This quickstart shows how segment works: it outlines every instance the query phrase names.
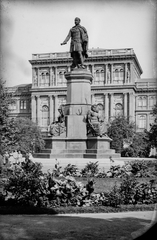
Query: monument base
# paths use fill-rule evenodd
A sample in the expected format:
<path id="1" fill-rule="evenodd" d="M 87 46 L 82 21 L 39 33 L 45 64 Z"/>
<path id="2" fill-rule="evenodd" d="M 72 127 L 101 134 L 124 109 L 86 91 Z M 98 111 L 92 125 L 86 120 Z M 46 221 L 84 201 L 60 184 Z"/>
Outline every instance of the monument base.
<path id="1" fill-rule="evenodd" d="M 108 158 L 112 156 L 112 157 L 119 158 L 120 154 L 119 153 L 115 153 L 115 149 L 110 149 L 110 145 L 111 139 L 108 137 L 90 137 L 80 139 L 55 137 L 49 137 L 44 139 L 46 144 L 44 150 L 43 150 L 39 153 L 35 153 L 32 155 L 36 158 L 88 158 L 93 158 L 97 159 L 102 158 Z"/>

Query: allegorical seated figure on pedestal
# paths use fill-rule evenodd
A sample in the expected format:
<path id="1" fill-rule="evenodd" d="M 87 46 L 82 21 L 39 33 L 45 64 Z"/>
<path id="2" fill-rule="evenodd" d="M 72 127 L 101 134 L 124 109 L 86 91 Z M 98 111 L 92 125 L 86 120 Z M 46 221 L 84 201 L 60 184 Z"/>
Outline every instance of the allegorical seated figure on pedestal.
<path id="1" fill-rule="evenodd" d="M 49 129 L 49 133 L 53 136 L 59 136 L 66 131 L 65 120 L 64 112 L 63 110 L 63 106 L 61 105 L 58 110 L 60 114 L 57 121 L 51 123 Z"/>
<path id="2" fill-rule="evenodd" d="M 107 125 L 106 125 L 104 116 L 99 110 L 99 106 L 94 104 L 94 105 L 91 106 L 91 111 L 90 109 L 88 113 L 87 114 L 87 135 L 98 136 L 102 137 L 103 136 L 107 136 Z"/>

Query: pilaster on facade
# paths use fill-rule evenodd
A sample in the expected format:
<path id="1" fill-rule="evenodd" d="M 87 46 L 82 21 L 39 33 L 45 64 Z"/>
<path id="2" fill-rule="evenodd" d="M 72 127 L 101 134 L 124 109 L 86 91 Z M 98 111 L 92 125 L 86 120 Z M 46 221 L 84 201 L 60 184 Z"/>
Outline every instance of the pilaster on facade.
<path id="1" fill-rule="evenodd" d="M 105 77 L 104 82 L 106 86 L 107 83 L 107 74 L 108 68 L 108 64 L 105 64 L 105 75 L 104 73 Z"/>
<path id="2" fill-rule="evenodd" d="M 94 64 L 91 64 L 91 68 L 93 77 L 94 79 Z"/>
<path id="3" fill-rule="evenodd" d="M 31 104 L 32 108 L 31 106 L 32 112 L 32 121 L 36 123 L 36 116 L 37 118 L 36 113 L 37 112 L 36 105 L 36 96 L 32 95 L 31 98 Z"/>
<path id="4" fill-rule="evenodd" d="M 124 78 L 124 84 L 128 83 L 127 82 L 127 63 L 125 63 L 124 66 L 125 71 Z"/>
<path id="5" fill-rule="evenodd" d="M 50 125 L 54 120 L 54 96 L 53 95 L 49 95 L 49 113 Z"/>
<path id="6" fill-rule="evenodd" d="M 129 93 L 129 117 L 131 121 L 135 122 L 135 97 L 134 93 L 130 92 L 132 93 Z"/>
<path id="7" fill-rule="evenodd" d="M 37 69 L 37 77 L 38 75 L 37 80 L 37 86 L 40 87 L 40 71 L 38 67 Z"/>
<path id="8" fill-rule="evenodd" d="M 91 103 L 92 105 L 95 104 L 95 94 L 91 94 Z"/>
<path id="9" fill-rule="evenodd" d="M 54 86 L 57 86 L 57 66 L 54 67 L 55 77 Z"/>
<path id="10" fill-rule="evenodd" d="M 130 81 L 133 85 L 135 82 L 133 71 L 133 63 L 131 61 L 130 66 Z"/>
<path id="11" fill-rule="evenodd" d="M 149 114 L 147 112 L 146 117 L 146 129 L 149 130 L 150 129 L 149 120 Z"/>
<path id="12" fill-rule="evenodd" d="M 55 111 L 55 115 L 54 118 L 56 122 L 58 119 L 58 95 L 54 95 L 54 101 L 55 109 L 54 113 Z"/>
<path id="13" fill-rule="evenodd" d="M 111 76 L 110 83 L 113 84 L 113 64 L 111 64 Z"/>
<path id="14" fill-rule="evenodd" d="M 125 93 L 123 94 L 124 98 L 124 116 L 127 117 L 127 93 Z"/>
<path id="15" fill-rule="evenodd" d="M 41 113 L 41 100 L 40 96 L 36 96 L 37 98 L 37 122 L 38 126 L 41 126 L 41 116 L 42 118 Z"/>
<path id="16" fill-rule="evenodd" d="M 50 74 L 50 84 L 48 85 L 53 86 L 54 84 L 53 79 L 54 81 L 53 76 L 53 71 L 52 67 L 49 68 Z"/>
<path id="17" fill-rule="evenodd" d="M 104 94 L 105 102 L 105 119 L 108 123 L 109 117 L 109 98 L 108 93 L 106 93 Z"/>
<path id="18" fill-rule="evenodd" d="M 110 117 L 111 119 L 114 115 L 114 93 L 110 93 Z"/>

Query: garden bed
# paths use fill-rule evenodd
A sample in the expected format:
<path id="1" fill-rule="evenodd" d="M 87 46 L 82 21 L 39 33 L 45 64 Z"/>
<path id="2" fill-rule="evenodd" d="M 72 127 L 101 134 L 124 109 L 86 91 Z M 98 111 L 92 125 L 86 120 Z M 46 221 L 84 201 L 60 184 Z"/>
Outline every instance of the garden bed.
<path id="1" fill-rule="evenodd" d="M 56 214 L 60 214 L 79 213 L 114 213 L 118 212 L 137 211 L 153 211 L 155 206 L 155 204 L 150 204 L 148 205 L 144 204 L 140 205 L 136 204 L 138 205 L 122 205 L 118 207 L 103 206 L 99 206 L 73 207 L 69 206 L 67 207 L 63 207 L 49 208 L 43 207 L 23 206 L 0 206 L 0 214 L 2 215 L 15 214 L 15 215 L 22 214 L 49 214 L 51 215 Z"/>

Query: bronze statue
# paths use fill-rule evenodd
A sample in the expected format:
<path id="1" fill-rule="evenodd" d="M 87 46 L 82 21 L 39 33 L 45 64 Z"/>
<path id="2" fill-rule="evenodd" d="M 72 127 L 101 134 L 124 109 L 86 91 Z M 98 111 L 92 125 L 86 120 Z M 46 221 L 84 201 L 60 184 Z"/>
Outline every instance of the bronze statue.
<path id="1" fill-rule="evenodd" d="M 85 58 L 89 57 L 88 56 L 87 54 L 88 44 L 88 36 L 87 31 L 84 27 L 80 25 L 80 21 L 82 21 L 78 18 L 75 18 L 75 26 L 71 28 L 68 35 L 64 41 L 64 42 L 60 44 L 62 45 L 66 44 L 69 40 L 71 37 L 71 42 L 70 49 L 71 57 L 73 58 L 73 62 L 71 67 L 74 68 L 85 68 L 84 63 Z"/>
<path id="2" fill-rule="evenodd" d="M 99 111 L 99 107 L 95 104 L 91 106 L 91 110 L 87 113 L 87 135 L 98 136 L 102 137 L 103 136 L 107 136 L 106 131 L 107 133 L 107 126 L 105 122 L 104 117 Z"/>
<path id="3" fill-rule="evenodd" d="M 59 136 L 66 131 L 65 122 L 65 118 L 63 110 L 63 106 L 61 105 L 58 110 L 60 114 L 58 118 L 58 121 L 56 121 L 52 123 L 51 123 L 49 131 L 52 136 Z"/>

